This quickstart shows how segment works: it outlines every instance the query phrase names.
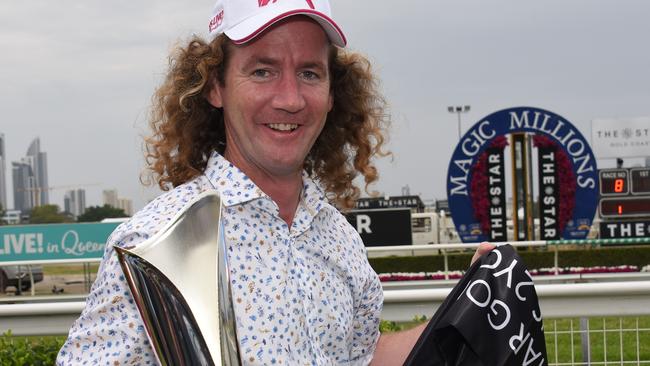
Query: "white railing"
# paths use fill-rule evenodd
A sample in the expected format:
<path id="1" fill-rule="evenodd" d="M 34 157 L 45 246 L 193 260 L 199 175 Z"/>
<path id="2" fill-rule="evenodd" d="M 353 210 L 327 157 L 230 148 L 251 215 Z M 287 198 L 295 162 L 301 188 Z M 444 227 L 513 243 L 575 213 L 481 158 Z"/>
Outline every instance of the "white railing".
<path id="1" fill-rule="evenodd" d="M 650 281 L 591 283 L 573 284 L 547 284 L 535 286 L 537 292 L 542 313 L 545 318 L 585 317 L 596 316 L 613 316 L 650 315 Z M 425 315 L 429 318 L 441 304 L 451 290 L 450 288 L 440 288 L 436 289 L 402 290 L 384 290 L 384 306 L 381 319 L 396 321 L 410 321 L 416 316 Z"/>
<path id="2" fill-rule="evenodd" d="M 67 334 L 69 329 L 76 318 L 78 318 L 84 306 L 85 302 L 54 302 L 50 303 L 8 304 L 0 305 L 0 333 L 4 333 L 11 330 L 12 334 L 17 336 L 28 335 L 62 335 Z"/>
<path id="3" fill-rule="evenodd" d="M 650 281 L 650 272 L 623 272 L 619 273 L 580 273 L 552 275 L 537 275 L 533 276 L 534 281 L 537 286 L 544 284 L 588 283 L 627 281 Z M 457 278 L 446 280 L 442 279 L 396 281 L 382 281 L 382 286 L 384 290 L 413 290 L 452 287 L 460 280 Z M 26 302 L 30 298 L 25 298 Z"/>
<path id="4" fill-rule="evenodd" d="M 573 284 L 558 284 L 536 285 L 541 310 L 544 318 L 646 315 L 650 315 L 650 281 Z M 15 335 L 25 335 L 66 334 L 73 321 L 78 317 L 85 302 L 73 301 L 74 302 L 11 304 L 0 305 L 0 334 L 10 329 Z M 384 308 L 382 314 L 382 319 L 396 321 L 410 321 L 416 316 L 426 315 L 430 317 L 440 305 L 451 290 L 450 288 L 440 288 L 436 289 L 404 290 L 384 290 Z"/>

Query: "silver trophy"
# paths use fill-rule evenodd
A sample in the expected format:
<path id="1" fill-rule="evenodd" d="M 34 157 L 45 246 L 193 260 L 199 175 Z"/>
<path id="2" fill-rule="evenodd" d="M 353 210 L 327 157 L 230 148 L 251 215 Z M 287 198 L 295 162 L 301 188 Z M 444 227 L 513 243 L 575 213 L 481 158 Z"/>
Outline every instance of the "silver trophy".
<path id="1" fill-rule="evenodd" d="M 115 248 L 130 289 L 145 325 L 147 334 L 160 364 L 165 365 L 241 365 L 230 285 L 225 242 L 221 220 L 221 201 L 217 193 L 213 191 L 203 193 L 191 201 L 157 234 L 133 248 Z"/>

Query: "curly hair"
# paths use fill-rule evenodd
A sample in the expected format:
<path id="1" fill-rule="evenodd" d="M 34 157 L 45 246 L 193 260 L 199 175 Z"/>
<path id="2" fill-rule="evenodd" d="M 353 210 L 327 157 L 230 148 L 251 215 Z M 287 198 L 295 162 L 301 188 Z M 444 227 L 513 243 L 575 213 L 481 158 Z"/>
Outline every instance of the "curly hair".
<path id="1" fill-rule="evenodd" d="M 231 41 L 222 34 L 209 43 L 196 36 L 191 39 L 186 47 L 178 47 L 170 57 L 168 73 L 164 81 L 154 94 L 150 122 L 153 134 L 145 140 L 146 150 L 145 154 L 149 175 L 142 182 L 146 184 L 156 181 L 162 190 L 166 190 L 184 183 L 201 174 L 212 151 L 216 151 L 223 155 L 227 144 L 222 110 L 211 105 L 205 97 L 211 86 L 212 77 L 223 85 L 225 72 Z M 359 173 L 364 177 L 366 193 L 370 184 L 378 179 L 377 170 L 371 161 L 373 157 L 388 155 L 381 148 L 385 141 L 385 129 L 388 123 L 384 113 L 386 103 L 379 91 L 378 83 L 372 72 L 369 61 L 360 55 L 330 45 L 329 61 L 333 107 L 327 116 L 325 126 L 305 160 L 304 170 L 324 187 L 329 199 L 342 208 L 351 208 L 360 194 L 360 189 L 352 183 Z"/>

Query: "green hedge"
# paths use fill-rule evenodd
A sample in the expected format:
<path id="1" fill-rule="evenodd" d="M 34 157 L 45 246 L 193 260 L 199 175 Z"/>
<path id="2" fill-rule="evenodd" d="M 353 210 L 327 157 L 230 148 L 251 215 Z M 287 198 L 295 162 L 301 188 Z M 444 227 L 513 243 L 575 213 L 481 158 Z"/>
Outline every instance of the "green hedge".
<path id="1" fill-rule="evenodd" d="M 582 267 L 605 266 L 634 265 L 640 268 L 650 264 L 650 246 L 638 246 L 634 247 L 609 247 L 597 248 L 585 247 L 577 249 L 559 249 L 559 267 Z M 434 272 L 444 270 L 444 260 L 442 255 L 421 256 L 369 258 L 369 262 L 377 273 L 408 272 Z M 528 248 L 518 250 L 529 269 L 549 268 L 554 266 L 554 249 L 542 249 Z M 449 270 L 463 270 L 467 269 L 474 251 L 467 251 L 463 253 L 449 253 Z"/>
<path id="2" fill-rule="evenodd" d="M 29 366 L 54 365 L 57 355 L 65 340 L 65 337 L 19 337 L 13 336 L 10 332 L 0 335 L 0 365 L 5 366 Z"/>

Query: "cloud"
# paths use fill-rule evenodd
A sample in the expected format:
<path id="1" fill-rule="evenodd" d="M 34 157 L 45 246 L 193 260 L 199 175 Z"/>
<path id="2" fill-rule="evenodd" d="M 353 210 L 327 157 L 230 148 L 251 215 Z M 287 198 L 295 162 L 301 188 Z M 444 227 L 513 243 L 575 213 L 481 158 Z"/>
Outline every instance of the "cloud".
<path id="1" fill-rule="evenodd" d="M 463 129 L 498 109 L 518 105 L 529 105 L 552 110 L 576 124 L 588 136 L 591 119 L 599 117 L 630 117 L 648 115 L 650 50 L 644 46 L 650 33 L 650 3 L 641 0 L 618 2 L 595 0 L 528 2 L 496 1 L 408 1 L 332 0 L 334 15 L 348 36 L 351 48 L 368 56 L 381 79 L 394 119 L 388 148 L 394 152 L 395 161 L 379 161 L 381 178 L 375 189 L 388 194 L 398 195 L 405 184 L 426 198 L 444 198 L 446 168 L 457 139 L 457 117 L 446 112 L 449 104 L 472 104 L 472 111 L 462 116 Z M 87 189 L 89 204 L 100 204 L 102 188 L 117 188 L 121 195 L 134 199 L 139 208 L 157 191 L 143 191 L 137 180 L 143 166 L 140 136 L 146 132 L 146 115 L 152 93 L 163 77 L 170 49 L 181 39 L 187 39 L 193 32 L 204 36 L 213 1 L 46 1 L 0 2 L 0 101 L 3 113 L 0 131 L 6 135 L 8 160 L 19 160 L 34 137 L 40 136 L 43 149 L 48 152 L 50 182 L 53 186 L 100 181 L 104 186 Z M 52 195 L 61 204 L 63 191 Z"/>

